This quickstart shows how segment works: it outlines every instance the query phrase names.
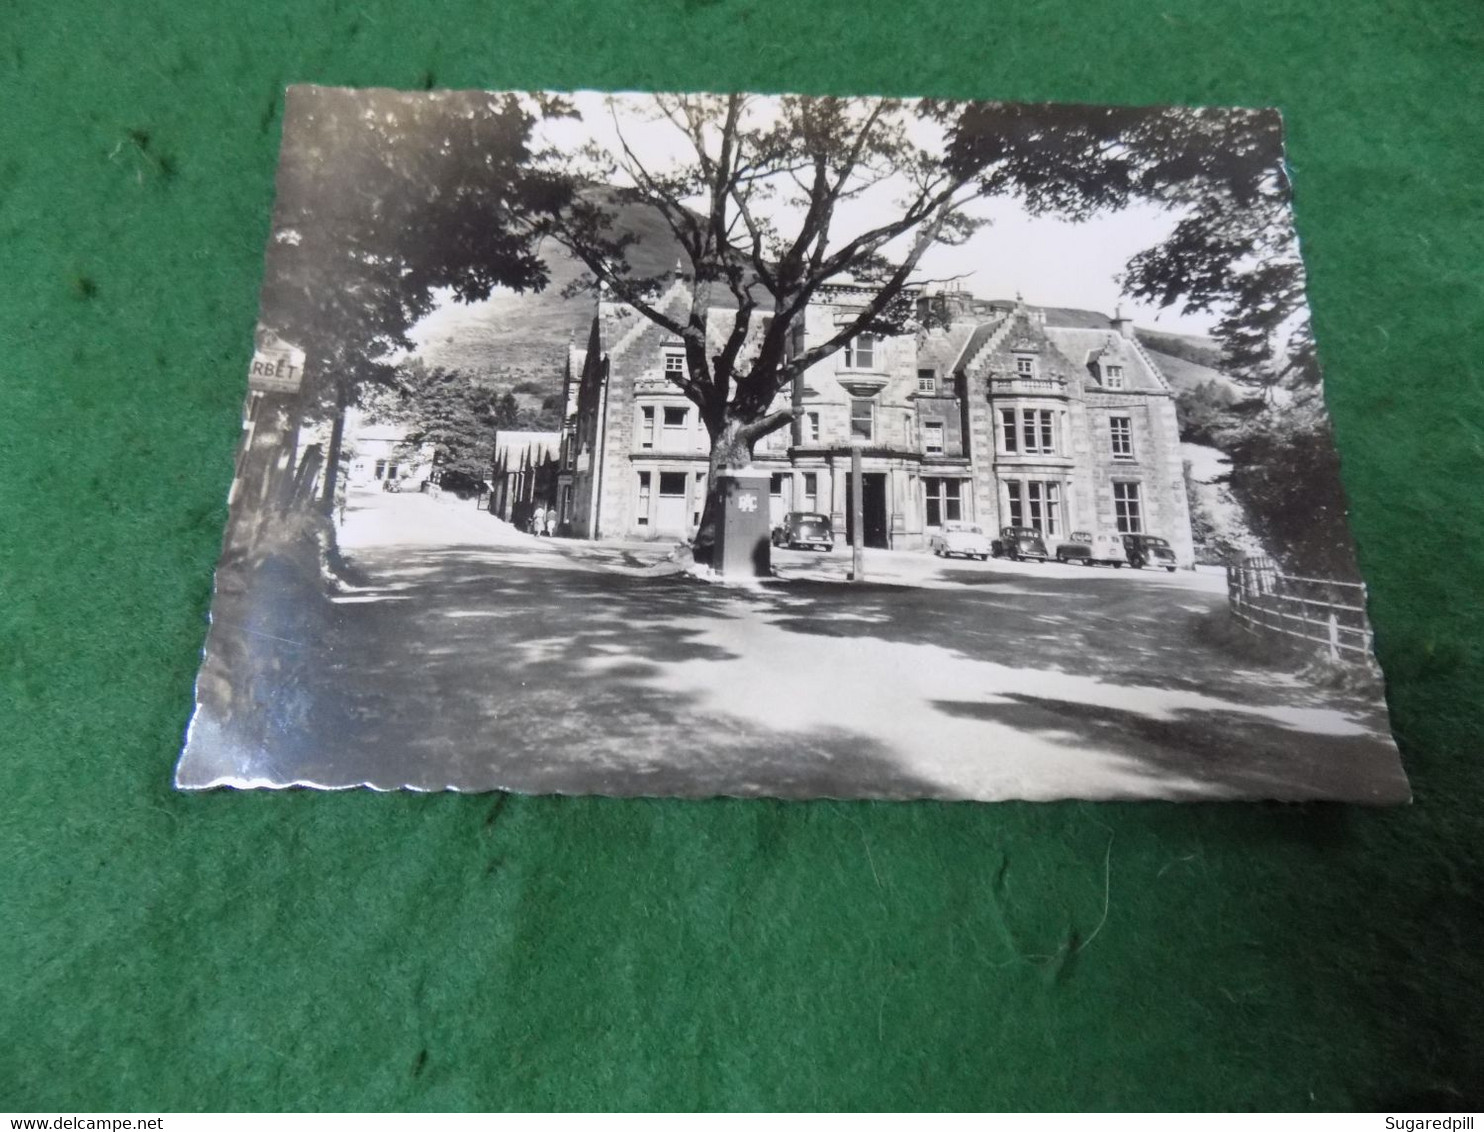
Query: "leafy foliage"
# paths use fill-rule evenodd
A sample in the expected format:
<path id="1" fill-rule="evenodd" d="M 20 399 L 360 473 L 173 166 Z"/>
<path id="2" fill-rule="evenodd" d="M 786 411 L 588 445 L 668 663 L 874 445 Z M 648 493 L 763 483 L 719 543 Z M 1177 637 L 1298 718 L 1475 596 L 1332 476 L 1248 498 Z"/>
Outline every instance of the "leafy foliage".
<path id="1" fill-rule="evenodd" d="M 1319 379 L 1304 292 L 1304 272 L 1290 210 L 1290 186 L 1283 164 L 1281 119 L 1275 111 L 1158 111 L 1156 128 L 1139 133 L 1132 148 L 1143 164 L 1144 191 L 1154 199 L 1184 211 L 1167 240 L 1133 257 L 1124 278 L 1125 293 L 1166 306 L 1179 304 L 1185 313 L 1216 312 L 1222 315 L 1212 332 L 1223 348 L 1223 367 L 1238 381 L 1270 398 L 1277 392 L 1317 389 Z"/>
<path id="2" fill-rule="evenodd" d="M 1220 442 L 1232 459 L 1231 490 L 1242 505 L 1253 532 L 1291 572 L 1338 580 L 1360 581 L 1353 544 L 1346 520 L 1347 505 L 1327 414 L 1318 395 L 1281 408 L 1269 407 L 1219 434 Z"/>
<path id="3" fill-rule="evenodd" d="M 560 396 L 546 398 L 539 412 L 522 408 L 513 391 L 501 391 L 460 371 L 427 366 L 415 358 L 398 368 L 395 392 L 380 393 L 373 398 L 372 417 L 396 422 L 407 427 L 406 443 L 410 449 L 432 443 L 439 476 L 445 481 L 476 482 L 488 479 L 493 462 L 495 432 L 502 430 L 553 430 L 561 425 Z"/>
<path id="4" fill-rule="evenodd" d="M 354 356 L 372 362 L 411 347 L 405 331 L 434 306 L 438 287 L 465 301 L 487 298 L 495 286 L 519 290 L 543 287 L 547 276 L 525 230 L 512 221 L 534 190 L 526 172 L 533 112 L 514 96 L 471 92 L 401 93 L 296 86 L 289 95 L 261 314 L 265 327 L 304 348 L 321 375 L 333 372 L 333 362 Z"/>
<path id="5" fill-rule="evenodd" d="M 326 498 L 333 493 L 341 412 L 370 387 L 395 382 L 395 354 L 411 347 L 407 330 L 434 307 L 441 289 L 463 302 L 486 298 L 494 288 L 541 289 L 548 277 L 525 228 L 513 221 L 546 188 L 530 175 L 528 138 L 536 113 L 562 113 L 557 103 L 529 104 L 511 95 L 466 92 L 404 93 L 295 86 L 289 92 L 272 231 L 266 260 L 260 323 L 262 330 L 306 350 L 305 415 L 334 418 Z"/>

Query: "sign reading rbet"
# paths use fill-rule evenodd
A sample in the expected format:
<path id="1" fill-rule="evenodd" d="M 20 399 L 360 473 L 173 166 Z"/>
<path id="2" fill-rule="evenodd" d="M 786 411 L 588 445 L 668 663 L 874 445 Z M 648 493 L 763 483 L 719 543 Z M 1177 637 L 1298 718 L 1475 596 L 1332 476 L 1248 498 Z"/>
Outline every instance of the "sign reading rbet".
<path id="1" fill-rule="evenodd" d="M 256 391 L 279 393 L 298 393 L 301 385 L 305 356 L 301 349 L 258 349 L 254 354 L 251 364 L 249 378 L 249 388 Z"/>

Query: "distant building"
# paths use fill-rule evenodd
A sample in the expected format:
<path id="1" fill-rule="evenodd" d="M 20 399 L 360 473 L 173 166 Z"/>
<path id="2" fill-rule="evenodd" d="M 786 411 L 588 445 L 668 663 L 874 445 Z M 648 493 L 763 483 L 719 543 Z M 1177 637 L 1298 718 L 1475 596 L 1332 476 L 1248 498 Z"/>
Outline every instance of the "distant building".
<path id="1" fill-rule="evenodd" d="M 556 505 L 558 494 L 558 457 L 561 441 L 560 433 L 502 430 L 495 433 L 489 512 L 519 527 L 525 527 L 538 503 L 545 510 Z"/>
<path id="2" fill-rule="evenodd" d="M 1193 553 L 1172 391 L 1134 336 L 1129 320 L 1033 308 L 1021 302 L 986 302 L 960 293 L 922 298 L 949 316 L 947 328 L 885 338 L 863 335 L 812 367 L 774 402 L 794 409 L 794 422 L 756 445 L 753 467 L 770 473 L 773 520 L 790 511 L 823 511 L 848 538 L 852 512 L 849 470 L 853 445 L 863 452 L 863 542 L 872 547 L 919 548 L 948 520 L 1033 527 L 1053 539 L 1077 530 L 1162 535 L 1187 565 Z M 689 538 L 704 506 L 710 443 L 697 409 L 665 375 L 685 368 L 681 341 L 622 303 L 600 302 L 585 349 L 570 351 L 567 369 L 567 417 L 559 454 L 558 495 L 564 522 L 578 536 L 600 538 Z M 859 314 L 870 293 L 851 286 L 824 287 L 795 328 L 794 355 L 828 339 Z M 659 302 L 679 313 L 689 303 L 689 288 L 679 281 Z M 712 325 L 729 326 L 732 312 L 718 311 Z"/>
<path id="3" fill-rule="evenodd" d="M 353 488 L 379 488 L 387 481 L 397 482 L 410 490 L 417 490 L 433 471 L 435 447 L 430 443 L 412 444 L 407 441 L 407 427 L 393 423 L 368 421 L 360 409 L 347 409 L 342 458 L 345 462 L 347 486 Z M 320 431 L 329 432 L 327 425 Z"/>

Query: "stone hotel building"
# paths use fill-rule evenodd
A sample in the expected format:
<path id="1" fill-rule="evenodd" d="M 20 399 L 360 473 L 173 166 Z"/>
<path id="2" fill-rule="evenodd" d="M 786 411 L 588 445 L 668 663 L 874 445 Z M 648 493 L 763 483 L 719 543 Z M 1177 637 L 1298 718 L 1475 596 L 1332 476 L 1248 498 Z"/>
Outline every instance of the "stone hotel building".
<path id="1" fill-rule="evenodd" d="M 1030 307 L 1022 302 L 984 302 L 958 292 L 920 298 L 919 303 L 941 304 L 947 327 L 887 338 L 863 335 L 808 370 L 778 401 L 795 409 L 793 424 L 758 443 L 753 466 L 770 473 L 774 522 L 789 510 L 831 514 L 837 531 L 848 537 L 851 512 L 851 447 L 863 449 L 863 537 L 867 546 L 916 549 L 946 521 L 976 522 L 991 531 L 1007 525 L 1035 527 L 1051 540 L 1076 531 L 1156 534 L 1169 540 L 1183 565 L 1192 563 L 1192 541 L 1172 391 L 1124 318 Z M 665 376 L 685 365 L 680 342 L 624 304 L 602 301 L 585 347 L 571 350 L 567 368 L 567 419 L 560 443 L 557 498 L 566 531 L 589 538 L 687 538 L 695 531 L 704 504 L 709 442 L 698 411 Z M 796 328 L 795 350 L 826 340 L 858 313 L 867 296 L 847 286 L 824 290 Z M 661 302 L 684 317 L 690 290 L 679 280 Z M 718 311 L 713 325 L 729 326 L 731 312 Z"/>

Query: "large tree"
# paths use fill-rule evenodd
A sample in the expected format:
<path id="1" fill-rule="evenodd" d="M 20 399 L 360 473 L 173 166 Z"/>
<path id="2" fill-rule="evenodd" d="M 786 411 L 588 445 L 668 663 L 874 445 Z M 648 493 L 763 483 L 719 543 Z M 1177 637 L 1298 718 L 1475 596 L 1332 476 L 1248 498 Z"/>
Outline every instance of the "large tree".
<path id="1" fill-rule="evenodd" d="M 532 246 L 530 230 L 521 220 L 548 182 L 530 176 L 530 134 L 538 115 L 562 113 L 559 104 L 483 92 L 411 93 L 294 86 L 287 100 L 274 215 L 266 262 L 260 322 L 264 330 L 300 347 L 307 354 L 302 410 L 306 418 L 333 421 L 322 498 L 327 509 L 333 501 L 345 411 L 367 387 L 394 383 L 395 358 L 411 346 L 407 331 L 446 294 L 464 302 L 487 298 L 494 288 L 541 289 L 548 276 Z"/>
<path id="2" fill-rule="evenodd" d="M 1251 394 L 1237 405 L 1210 407 L 1204 434 L 1232 457 L 1231 488 L 1257 534 L 1287 568 L 1298 573 L 1358 579 L 1337 457 L 1322 394 L 1320 374 L 1305 293 L 1305 275 L 1291 209 L 1291 187 L 1283 162 L 1282 118 L 1272 110 L 1151 111 L 1148 123 L 1130 136 L 1146 195 L 1179 211 L 1179 219 L 1165 240 L 1133 257 L 1123 282 L 1130 297 L 1218 316 L 1212 333 L 1222 348 L 1222 368 Z"/>
<path id="3" fill-rule="evenodd" d="M 493 460 L 495 432 L 518 427 L 522 422 L 521 406 L 511 392 L 501 392 L 456 370 L 428 366 L 414 357 L 397 368 L 395 392 L 379 393 L 370 399 L 370 418 L 394 422 L 405 430 L 405 443 L 409 449 L 432 444 L 434 462 L 441 479 L 465 485 L 488 479 Z"/>
<path id="4" fill-rule="evenodd" d="M 1031 209 L 1077 216 L 1126 203 L 1134 185 L 1114 127 L 1103 128 L 1081 108 L 793 96 L 657 95 L 609 102 L 613 146 L 594 145 L 559 162 L 554 182 L 604 184 L 605 193 L 553 192 L 536 230 L 562 244 L 585 264 L 596 284 L 684 343 L 685 370 L 668 376 L 698 408 L 711 437 L 710 473 L 749 464 L 757 441 L 790 422 L 793 409 L 775 403 L 802 373 L 864 333 L 891 336 L 911 328 L 916 317 L 913 288 L 923 256 L 936 244 L 963 242 L 980 224 L 968 206 L 977 198 L 994 193 L 1017 193 Z M 683 250 L 689 302 L 683 313 L 661 307 L 656 298 L 675 276 L 638 273 L 630 260 L 635 238 L 615 225 L 617 207 L 638 204 L 659 214 Z M 855 283 L 867 298 L 824 340 L 801 344 L 794 331 L 808 304 L 830 283 Z M 634 129 L 670 131 L 677 156 L 656 161 L 645 155 L 666 147 L 630 143 Z M 716 509 L 712 490 L 698 543 L 704 546 Z"/>
<path id="5" fill-rule="evenodd" d="M 573 181 L 602 181 L 608 192 L 553 196 L 538 228 L 577 255 L 600 286 L 684 343 L 686 368 L 671 379 L 698 406 L 711 435 L 711 470 L 747 464 L 757 441 L 790 422 L 792 411 L 774 401 L 799 375 L 861 334 L 898 335 L 912 324 L 915 272 L 932 245 L 962 241 L 980 224 L 966 206 L 989 191 L 1019 191 L 1031 206 L 1078 213 L 1127 199 L 1126 179 L 1092 132 L 1046 128 L 1006 133 L 996 153 L 949 149 L 966 109 L 964 104 L 790 96 L 773 99 L 739 95 L 655 95 L 639 100 L 609 100 L 615 147 L 593 147 L 565 161 L 559 171 Z M 690 302 L 684 314 L 661 308 L 655 298 L 675 277 L 635 272 L 629 258 L 635 239 L 615 226 L 616 206 L 638 204 L 657 211 L 683 250 Z M 824 285 L 841 282 L 859 284 L 868 298 L 828 339 L 792 349 L 794 325 Z M 650 161 L 629 138 L 630 131 L 671 130 L 680 157 Z M 1019 107 L 981 106 L 991 118 L 1014 120 Z M 1054 187 L 1069 177 L 1065 193 Z"/>

